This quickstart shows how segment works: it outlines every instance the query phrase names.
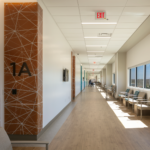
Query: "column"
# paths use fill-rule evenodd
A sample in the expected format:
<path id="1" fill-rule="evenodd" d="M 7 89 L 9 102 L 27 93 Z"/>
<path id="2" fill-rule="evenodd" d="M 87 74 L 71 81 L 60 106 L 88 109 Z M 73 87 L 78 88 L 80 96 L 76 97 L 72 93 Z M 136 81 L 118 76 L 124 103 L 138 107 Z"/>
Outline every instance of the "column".
<path id="1" fill-rule="evenodd" d="M 116 93 L 115 97 L 117 98 L 119 93 L 122 91 L 125 91 L 126 87 L 126 53 L 117 53 L 115 57 L 115 75 L 116 89 Z"/>
<path id="2" fill-rule="evenodd" d="M 41 8 L 36 1 L 32 3 L 4 3 L 4 14 L 5 18 L 4 23 L 4 45 L 5 43 L 4 52 L 4 63 L 5 61 L 4 70 L 4 92 L 5 114 L 5 130 L 9 135 L 11 139 L 19 140 L 28 137 L 22 135 L 29 135 L 31 140 L 36 140 L 38 135 L 42 129 L 43 125 L 43 63 L 43 17 L 43 13 Z"/>

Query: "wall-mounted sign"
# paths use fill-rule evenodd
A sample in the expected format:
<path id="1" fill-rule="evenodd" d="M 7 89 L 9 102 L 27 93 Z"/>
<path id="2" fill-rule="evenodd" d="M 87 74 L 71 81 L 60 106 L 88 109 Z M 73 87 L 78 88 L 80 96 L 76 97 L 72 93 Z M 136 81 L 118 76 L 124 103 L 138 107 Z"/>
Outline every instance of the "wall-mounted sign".
<path id="1" fill-rule="evenodd" d="M 106 17 L 106 12 L 102 11 L 98 12 L 96 12 L 96 19 L 105 19 Z"/>
<path id="2" fill-rule="evenodd" d="M 31 75 L 31 74 L 26 62 L 23 62 L 22 66 L 18 75 L 19 76 L 21 76 L 22 73 L 25 73 L 29 75 L 30 77 Z M 13 66 L 13 76 L 16 76 L 16 63 L 14 61 L 13 63 L 9 64 Z"/>

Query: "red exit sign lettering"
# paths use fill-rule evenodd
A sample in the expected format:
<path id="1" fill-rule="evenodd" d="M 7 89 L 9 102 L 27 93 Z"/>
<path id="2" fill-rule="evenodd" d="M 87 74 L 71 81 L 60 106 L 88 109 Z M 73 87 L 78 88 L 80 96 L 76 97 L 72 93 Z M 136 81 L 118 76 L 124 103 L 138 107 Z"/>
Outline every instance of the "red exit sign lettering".
<path id="1" fill-rule="evenodd" d="M 104 19 L 105 17 L 105 12 L 97 12 L 97 19 Z"/>

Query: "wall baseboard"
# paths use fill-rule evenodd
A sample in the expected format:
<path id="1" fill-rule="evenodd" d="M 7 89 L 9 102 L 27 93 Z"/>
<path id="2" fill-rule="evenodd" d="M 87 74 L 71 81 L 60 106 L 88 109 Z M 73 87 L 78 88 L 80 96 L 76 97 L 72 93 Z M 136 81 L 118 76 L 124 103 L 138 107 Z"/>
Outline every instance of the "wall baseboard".
<path id="1" fill-rule="evenodd" d="M 10 140 L 15 141 L 24 141 L 22 140 L 27 141 L 28 140 L 29 141 L 33 141 L 34 139 L 34 141 L 38 140 L 38 139 L 49 127 L 55 120 L 55 118 L 56 120 L 58 116 L 71 104 L 71 100 L 56 116 L 46 125 L 38 135 L 8 135 L 10 139 Z"/>
<path id="2" fill-rule="evenodd" d="M 71 103 L 73 101 L 70 101 L 57 115 L 47 124 L 37 136 L 37 140 L 49 127 L 59 116 Z"/>
<path id="3" fill-rule="evenodd" d="M 8 135 L 11 141 L 36 141 L 37 139 L 37 135 Z"/>

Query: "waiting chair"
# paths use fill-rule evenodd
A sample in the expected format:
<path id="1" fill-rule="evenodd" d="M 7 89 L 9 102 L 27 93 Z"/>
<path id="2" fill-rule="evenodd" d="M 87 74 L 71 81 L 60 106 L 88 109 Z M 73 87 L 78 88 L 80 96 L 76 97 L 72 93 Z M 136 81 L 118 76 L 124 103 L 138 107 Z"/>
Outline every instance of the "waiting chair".
<path id="1" fill-rule="evenodd" d="M 131 89 L 128 89 L 124 92 L 120 92 L 119 97 L 120 102 L 122 101 L 120 100 L 124 100 L 122 99 L 127 97 L 130 90 Z"/>
<path id="2" fill-rule="evenodd" d="M 10 141 L 10 140 L 5 130 L 3 130 L 5 129 L 0 127 L 0 150 L 14 150 L 12 148 L 12 144 L 38 144 L 38 145 L 42 144 L 46 145 L 46 150 L 48 150 L 48 146 L 49 142 L 37 141 Z"/>
<path id="3" fill-rule="evenodd" d="M 138 103 L 134 105 L 134 112 L 138 115 L 136 116 L 140 115 L 142 120 L 143 111 L 148 111 L 149 110 L 150 112 L 150 97 L 148 101 L 146 100 L 142 101 L 138 101 Z M 149 114 L 150 114 L 150 113 L 149 112 Z"/>
<path id="4" fill-rule="evenodd" d="M 128 101 L 128 105 L 131 104 L 132 106 L 133 111 L 134 109 L 134 104 L 138 103 L 138 102 L 143 100 L 144 98 L 145 100 L 146 95 L 147 94 L 143 92 L 139 92 L 138 96 L 133 98 L 134 99 L 129 99 Z M 137 92 L 137 91 L 136 90 L 136 92 Z"/>

